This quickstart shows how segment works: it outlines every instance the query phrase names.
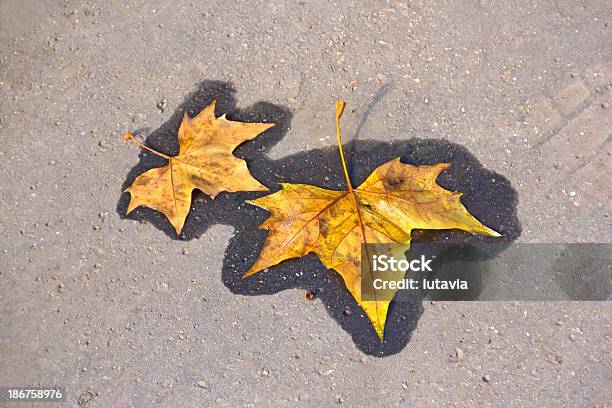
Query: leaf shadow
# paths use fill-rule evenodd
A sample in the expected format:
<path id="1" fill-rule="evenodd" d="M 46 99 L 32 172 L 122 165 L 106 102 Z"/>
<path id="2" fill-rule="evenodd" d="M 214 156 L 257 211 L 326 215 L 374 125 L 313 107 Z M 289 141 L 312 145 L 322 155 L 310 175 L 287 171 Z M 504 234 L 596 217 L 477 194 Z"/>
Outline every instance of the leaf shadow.
<path id="1" fill-rule="evenodd" d="M 316 256 L 311 254 L 299 259 L 290 260 L 245 279 L 240 278 L 256 259 L 265 240 L 266 231 L 257 228 L 268 215 L 264 210 L 245 203 L 245 199 L 253 199 L 267 193 L 222 193 L 214 200 L 199 192 L 194 192 L 192 207 L 181 236 L 177 237 L 172 227 L 162 214 L 142 206 L 135 210 L 127 218 L 150 223 L 173 239 L 191 240 L 199 237 L 215 224 L 230 225 L 236 230 L 226 249 L 221 273 L 223 284 L 237 295 L 267 295 L 291 288 L 299 288 L 309 292 L 322 301 L 328 312 L 351 337 L 356 346 L 365 353 L 376 356 L 385 356 L 398 353 L 408 344 L 422 314 L 426 292 L 402 297 L 402 301 L 392 302 L 389 310 L 384 342 L 380 342 L 370 323 L 345 287 L 343 281 L 335 271 L 325 269 Z M 399 156 L 404 163 L 417 164 L 452 163 L 451 167 L 440 175 L 437 182 L 447 189 L 463 192 L 462 202 L 475 217 L 504 236 L 495 239 L 454 231 L 415 231 L 414 241 L 443 240 L 454 245 L 462 253 L 473 253 L 469 249 L 474 246 L 490 243 L 493 249 L 485 256 L 492 257 L 520 235 L 521 228 L 516 209 L 518 198 L 509 181 L 502 176 L 484 168 L 472 154 L 462 146 L 443 140 L 409 138 L 388 143 L 356 140 L 343 145 L 352 165 L 350 171 L 354 185 L 358 185 L 379 165 Z M 218 81 L 204 81 L 183 102 L 169 120 L 145 138 L 147 145 L 166 154 L 176 154 L 178 150 L 176 133 L 184 111 L 192 116 L 209 104 L 212 99 L 217 99 L 217 115 L 225 112 L 230 120 L 277 123 L 275 126 L 253 140 L 240 146 L 233 154 L 246 160 L 254 177 L 275 192 L 279 182 L 310 184 L 329 189 L 346 189 L 336 146 L 302 152 L 276 160 L 270 160 L 266 154 L 288 131 L 292 115 L 287 108 L 262 101 L 244 109 L 236 109 L 235 90 L 231 84 Z M 129 172 L 123 185 L 123 190 L 131 184 L 136 176 L 151 168 L 165 165 L 165 161 L 146 151 L 140 151 L 139 161 Z M 124 218 L 130 195 L 123 193 L 117 203 L 116 212 Z M 484 271 L 472 278 L 482 281 Z M 479 251 L 475 257 L 483 257 Z M 479 293 L 471 293 L 474 299 Z"/>

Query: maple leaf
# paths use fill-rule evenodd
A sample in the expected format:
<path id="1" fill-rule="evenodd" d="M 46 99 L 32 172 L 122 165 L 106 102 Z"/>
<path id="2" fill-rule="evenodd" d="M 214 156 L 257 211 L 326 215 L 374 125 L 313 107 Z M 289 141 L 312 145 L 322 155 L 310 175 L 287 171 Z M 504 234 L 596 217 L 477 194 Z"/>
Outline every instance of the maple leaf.
<path id="1" fill-rule="evenodd" d="M 227 120 L 225 114 L 218 118 L 215 115 L 215 101 L 213 101 L 192 119 L 185 113 L 178 131 L 179 152 L 177 156 L 171 157 L 147 147 L 129 132 L 125 132 L 125 139 L 133 141 L 143 148 L 168 160 L 168 165 L 149 170 L 137 177 L 125 191 L 130 193 L 130 201 L 127 211 L 127 215 L 138 206 L 146 206 L 161 212 L 166 216 L 178 235 L 182 230 L 191 205 L 192 191 L 197 188 L 213 198 L 222 191 L 265 191 L 269 189 L 252 177 L 245 161 L 231 154 L 235 148 L 245 141 L 250 140 L 274 125 L 263 123 L 246 123 Z"/>
<path id="2" fill-rule="evenodd" d="M 458 229 L 491 236 L 500 236 L 497 232 L 485 226 L 469 213 L 460 200 L 461 194 L 446 190 L 436 183 L 437 176 L 451 164 L 446 163 L 416 166 L 401 163 L 399 157 L 381 165 L 357 188 L 353 189 L 348 174 L 341 143 L 339 120 L 346 104 L 339 100 L 336 104 L 336 127 L 340 156 L 348 187 L 347 191 L 336 191 L 303 184 L 281 184 L 282 190 L 248 202 L 271 212 L 270 216 L 259 227 L 268 230 L 268 235 L 259 257 L 243 277 L 249 276 L 291 258 L 301 257 L 311 252 L 317 254 L 324 266 L 338 272 L 342 277 L 347 288 L 369 318 L 379 338 L 383 340 L 385 323 L 390 302 L 396 290 L 383 296 L 362 299 L 361 284 L 361 250 L 363 244 L 390 243 L 400 244 L 407 250 L 410 243 L 412 229 Z M 372 268 L 365 268 L 370 274 Z"/>

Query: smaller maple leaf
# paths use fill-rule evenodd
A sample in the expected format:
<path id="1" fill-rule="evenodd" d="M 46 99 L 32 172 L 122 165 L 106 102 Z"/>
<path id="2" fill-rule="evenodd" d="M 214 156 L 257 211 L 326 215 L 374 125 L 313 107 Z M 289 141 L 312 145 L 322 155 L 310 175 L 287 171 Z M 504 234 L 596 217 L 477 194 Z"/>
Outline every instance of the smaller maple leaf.
<path id="1" fill-rule="evenodd" d="M 241 191 L 265 191 L 269 190 L 251 175 L 245 161 L 234 156 L 232 152 L 240 144 L 257 136 L 274 125 L 266 123 L 244 123 L 226 119 L 225 114 L 218 118 L 215 115 L 215 100 L 191 119 L 186 111 L 178 131 L 179 155 L 172 157 L 156 151 L 143 144 L 129 132 L 125 132 L 125 139 L 133 141 L 143 148 L 168 160 L 168 165 L 149 170 L 137 177 L 125 191 L 130 193 L 130 201 L 127 211 L 127 215 L 138 206 L 145 206 L 161 212 L 166 216 L 178 235 L 181 232 L 190 209 L 193 189 L 199 189 L 214 199 L 217 194 L 224 191 L 234 192 Z"/>
<path id="2" fill-rule="evenodd" d="M 289 259 L 303 256 L 311 252 L 316 253 L 324 266 L 338 272 L 342 277 L 347 288 L 369 318 L 379 338 L 383 340 L 385 324 L 390 303 L 397 290 L 373 291 L 371 300 L 362 298 L 362 283 L 373 280 L 372 269 L 366 265 L 362 268 L 361 250 L 369 251 L 365 244 L 398 244 L 398 249 L 391 250 L 403 254 L 409 247 L 412 229 L 461 229 L 469 232 L 498 237 L 498 233 L 482 224 L 470 214 L 460 201 L 461 194 L 446 190 L 437 184 L 436 180 L 440 173 L 449 167 L 448 163 L 416 166 L 401 163 L 399 157 L 381 165 L 357 188 L 352 187 L 343 153 L 340 135 L 339 120 L 346 104 L 340 101 L 336 104 L 336 128 L 340 157 L 347 184 L 347 191 L 330 190 L 304 184 L 281 183 L 281 190 L 248 202 L 271 212 L 270 216 L 259 227 L 268 230 L 268 236 L 259 257 L 243 277 L 249 276 Z M 395 273 L 395 278 L 402 279 L 404 275 Z"/>

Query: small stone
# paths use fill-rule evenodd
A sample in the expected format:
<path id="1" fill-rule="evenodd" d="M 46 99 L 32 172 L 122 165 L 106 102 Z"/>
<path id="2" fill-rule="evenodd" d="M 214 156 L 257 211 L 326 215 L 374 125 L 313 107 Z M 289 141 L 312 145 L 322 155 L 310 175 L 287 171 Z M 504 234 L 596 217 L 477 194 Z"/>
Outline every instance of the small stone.
<path id="1" fill-rule="evenodd" d="M 81 371 L 83 372 L 87 372 L 88 371 L 87 367 L 83 367 Z"/>
<path id="2" fill-rule="evenodd" d="M 603 102 L 601 105 L 602 108 L 607 109 L 609 106 L 610 105 L 606 102 Z"/>
<path id="3" fill-rule="evenodd" d="M 261 375 L 264 376 L 268 377 L 270 376 L 270 372 L 268 370 L 264 369 L 261 371 Z"/>
<path id="4" fill-rule="evenodd" d="M 206 382 L 202 380 L 198 380 L 197 382 L 196 380 L 196 385 L 200 387 L 205 389 L 207 388 L 207 384 Z"/>
<path id="5" fill-rule="evenodd" d="M 54 165 L 58 162 L 55 160 L 49 160 L 48 163 L 48 165 Z"/>
<path id="6" fill-rule="evenodd" d="M 562 356 L 557 354 L 558 355 L 555 355 L 554 359 L 555 363 L 560 364 L 564 361 L 563 360 Z"/>
<path id="7" fill-rule="evenodd" d="M 78 402 L 80 406 L 84 406 L 88 404 L 89 402 L 93 400 L 94 396 L 92 392 L 86 391 L 79 396 Z"/>
<path id="8" fill-rule="evenodd" d="M 454 352 L 451 357 L 451 360 L 455 362 L 459 362 L 464 360 L 465 356 L 465 354 L 463 350 L 459 348 L 455 348 Z"/>
<path id="9" fill-rule="evenodd" d="M 490 383 L 492 380 L 491 376 L 487 374 L 482 377 L 482 380 L 485 382 Z"/>

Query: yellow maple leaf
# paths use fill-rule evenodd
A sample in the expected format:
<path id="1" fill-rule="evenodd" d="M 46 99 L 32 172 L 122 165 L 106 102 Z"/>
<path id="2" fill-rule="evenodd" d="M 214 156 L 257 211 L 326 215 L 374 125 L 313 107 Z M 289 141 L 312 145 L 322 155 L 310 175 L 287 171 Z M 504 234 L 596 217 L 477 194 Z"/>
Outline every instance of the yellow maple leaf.
<path id="1" fill-rule="evenodd" d="M 339 120 L 346 105 L 340 100 L 336 105 L 336 126 L 340 157 L 347 182 L 348 191 L 335 191 L 304 184 L 281 184 L 282 190 L 249 202 L 267 210 L 272 214 L 259 227 L 268 230 L 268 236 L 259 257 L 243 277 L 249 276 L 288 259 L 303 256 L 311 252 L 317 254 L 325 267 L 336 270 L 342 277 L 349 291 L 360 305 L 372 323 L 377 334 L 382 342 L 388 308 L 395 291 L 389 297 L 388 290 L 385 296 L 362 299 L 361 284 L 361 250 L 363 244 L 394 243 L 409 247 L 412 229 L 458 229 L 491 236 L 500 236 L 497 232 L 483 225 L 467 211 L 460 201 L 461 193 L 448 191 L 437 184 L 436 180 L 441 171 L 449 167 L 448 163 L 417 166 L 401 163 L 399 158 L 381 165 L 357 188 L 352 188 L 344 158 L 340 135 Z"/>
<path id="2" fill-rule="evenodd" d="M 245 141 L 250 140 L 274 125 L 263 123 L 246 123 L 227 120 L 224 114 L 218 119 L 215 115 L 215 101 L 213 101 L 192 119 L 186 112 L 178 130 L 179 155 L 172 157 L 156 151 L 146 146 L 129 132 L 125 134 L 126 140 L 132 140 L 143 148 L 152 152 L 168 160 L 168 165 L 149 170 L 137 177 L 125 191 L 130 193 L 130 202 L 127 210 L 128 214 L 139 206 L 146 206 L 161 212 L 167 217 L 178 235 L 181 232 L 190 209 L 193 189 L 199 189 L 214 199 L 216 195 L 223 191 L 268 191 L 266 187 L 252 177 L 245 161 L 231 154 L 235 148 Z"/>

